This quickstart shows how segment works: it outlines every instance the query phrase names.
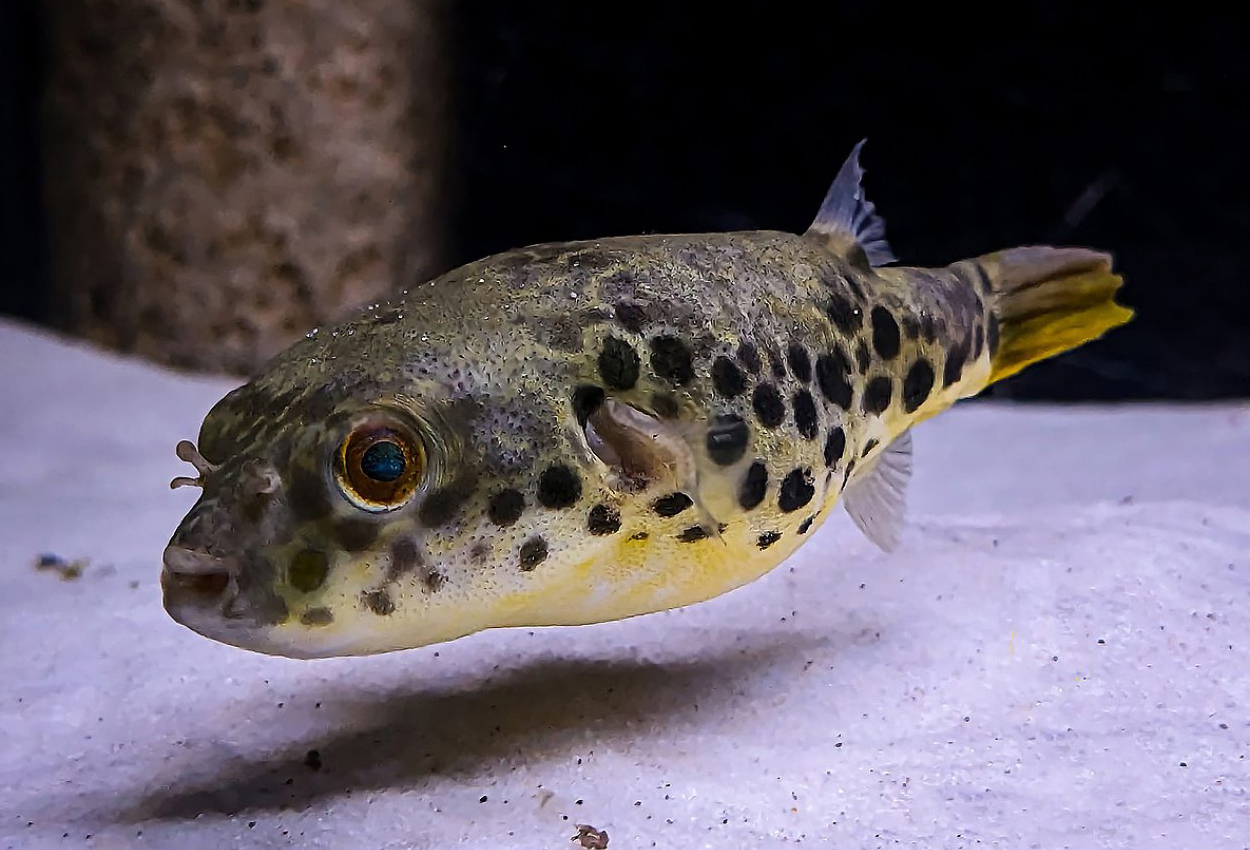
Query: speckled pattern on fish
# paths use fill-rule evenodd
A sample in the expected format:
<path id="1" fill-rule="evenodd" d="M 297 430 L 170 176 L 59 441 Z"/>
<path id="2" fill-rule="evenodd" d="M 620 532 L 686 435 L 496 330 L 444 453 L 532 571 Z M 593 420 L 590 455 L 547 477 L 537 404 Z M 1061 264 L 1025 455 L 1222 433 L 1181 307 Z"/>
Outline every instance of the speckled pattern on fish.
<path id="1" fill-rule="evenodd" d="M 178 454 L 196 465 L 203 495 L 175 532 L 165 555 L 166 607 L 174 618 L 208 637 L 257 651 L 301 657 L 371 653 L 420 646 L 494 627 L 602 622 L 702 601 L 749 582 L 776 566 L 807 539 L 841 498 L 863 532 L 887 550 L 898 545 L 911 458 L 908 428 L 1034 361 L 1082 343 L 1129 319 L 1111 299 L 1120 284 L 1107 255 L 1082 249 L 1016 248 L 932 269 L 892 266 L 880 219 L 860 191 L 859 146 L 843 166 L 811 230 L 800 235 L 772 231 L 623 237 L 529 247 L 482 259 L 405 290 L 338 325 L 312 332 L 212 408 L 194 445 L 182 443 Z"/>

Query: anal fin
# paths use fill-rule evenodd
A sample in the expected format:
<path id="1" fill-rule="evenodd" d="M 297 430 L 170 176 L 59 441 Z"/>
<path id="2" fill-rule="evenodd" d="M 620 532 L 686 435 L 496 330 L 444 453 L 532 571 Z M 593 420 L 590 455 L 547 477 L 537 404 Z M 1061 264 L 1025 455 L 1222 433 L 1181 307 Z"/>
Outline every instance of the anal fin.
<path id="1" fill-rule="evenodd" d="M 871 541 L 884 551 L 891 552 L 898 547 L 906 517 L 906 490 L 912 474 L 912 436 L 907 430 L 887 446 L 878 457 L 849 484 L 843 495 L 843 504 L 854 523 Z"/>

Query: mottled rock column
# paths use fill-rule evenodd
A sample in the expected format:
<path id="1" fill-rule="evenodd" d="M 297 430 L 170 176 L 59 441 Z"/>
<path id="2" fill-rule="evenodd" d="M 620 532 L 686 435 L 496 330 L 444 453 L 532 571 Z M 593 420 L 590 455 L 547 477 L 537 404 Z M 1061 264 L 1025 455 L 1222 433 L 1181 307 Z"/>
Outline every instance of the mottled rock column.
<path id="1" fill-rule="evenodd" d="M 46 186 L 54 253 L 56 322 L 69 331 L 117 349 L 187 368 L 246 373 L 306 331 L 388 291 L 441 270 L 445 158 L 449 145 L 445 3 L 427 0 L 51 0 L 45 3 L 51 67 L 44 116 Z"/>

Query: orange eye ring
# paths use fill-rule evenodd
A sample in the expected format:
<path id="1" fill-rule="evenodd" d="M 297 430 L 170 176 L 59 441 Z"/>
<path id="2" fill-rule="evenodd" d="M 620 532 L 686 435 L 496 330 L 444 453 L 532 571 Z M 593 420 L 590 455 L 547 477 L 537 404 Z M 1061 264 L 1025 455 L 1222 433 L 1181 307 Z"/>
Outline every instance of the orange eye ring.
<path id="1" fill-rule="evenodd" d="M 408 429 L 395 423 L 379 424 L 371 423 L 357 427 L 342 442 L 336 456 L 336 477 L 340 490 L 356 506 L 371 512 L 394 511 L 408 502 L 421 480 L 425 467 L 424 448 L 419 438 Z"/>

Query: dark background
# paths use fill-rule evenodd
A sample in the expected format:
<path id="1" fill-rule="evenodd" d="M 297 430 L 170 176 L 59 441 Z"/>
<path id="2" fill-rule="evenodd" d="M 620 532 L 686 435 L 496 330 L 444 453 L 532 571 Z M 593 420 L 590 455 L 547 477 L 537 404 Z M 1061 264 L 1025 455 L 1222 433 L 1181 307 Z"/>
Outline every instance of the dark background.
<path id="1" fill-rule="evenodd" d="M 1122 300 L 1139 311 L 1135 322 L 1094 344 L 1029 369 L 986 393 L 1020 399 L 1205 399 L 1250 395 L 1250 285 L 1242 253 L 1250 243 L 1250 184 L 1244 168 L 1250 71 L 1236 27 L 1225 17 L 1191 8 L 1172 18 L 1100 4 L 1012 3 L 964 25 L 948 16 L 918 17 L 911 4 L 853 3 L 730 5 L 469 2 L 454 5 L 456 205 L 452 264 L 523 244 L 639 232 L 806 228 L 847 151 L 865 136 L 866 191 L 886 220 L 891 244 L 903 264 L 938 264 L 1016 244 L 1052 242 L 1110 249 L 1127 281 Z M 0 11 L 0 311 L 40 319 L 47 271 L 46 230 L 40 208 L 37 108 L 43 69 L 36 2 L 7 0 Z"/>

